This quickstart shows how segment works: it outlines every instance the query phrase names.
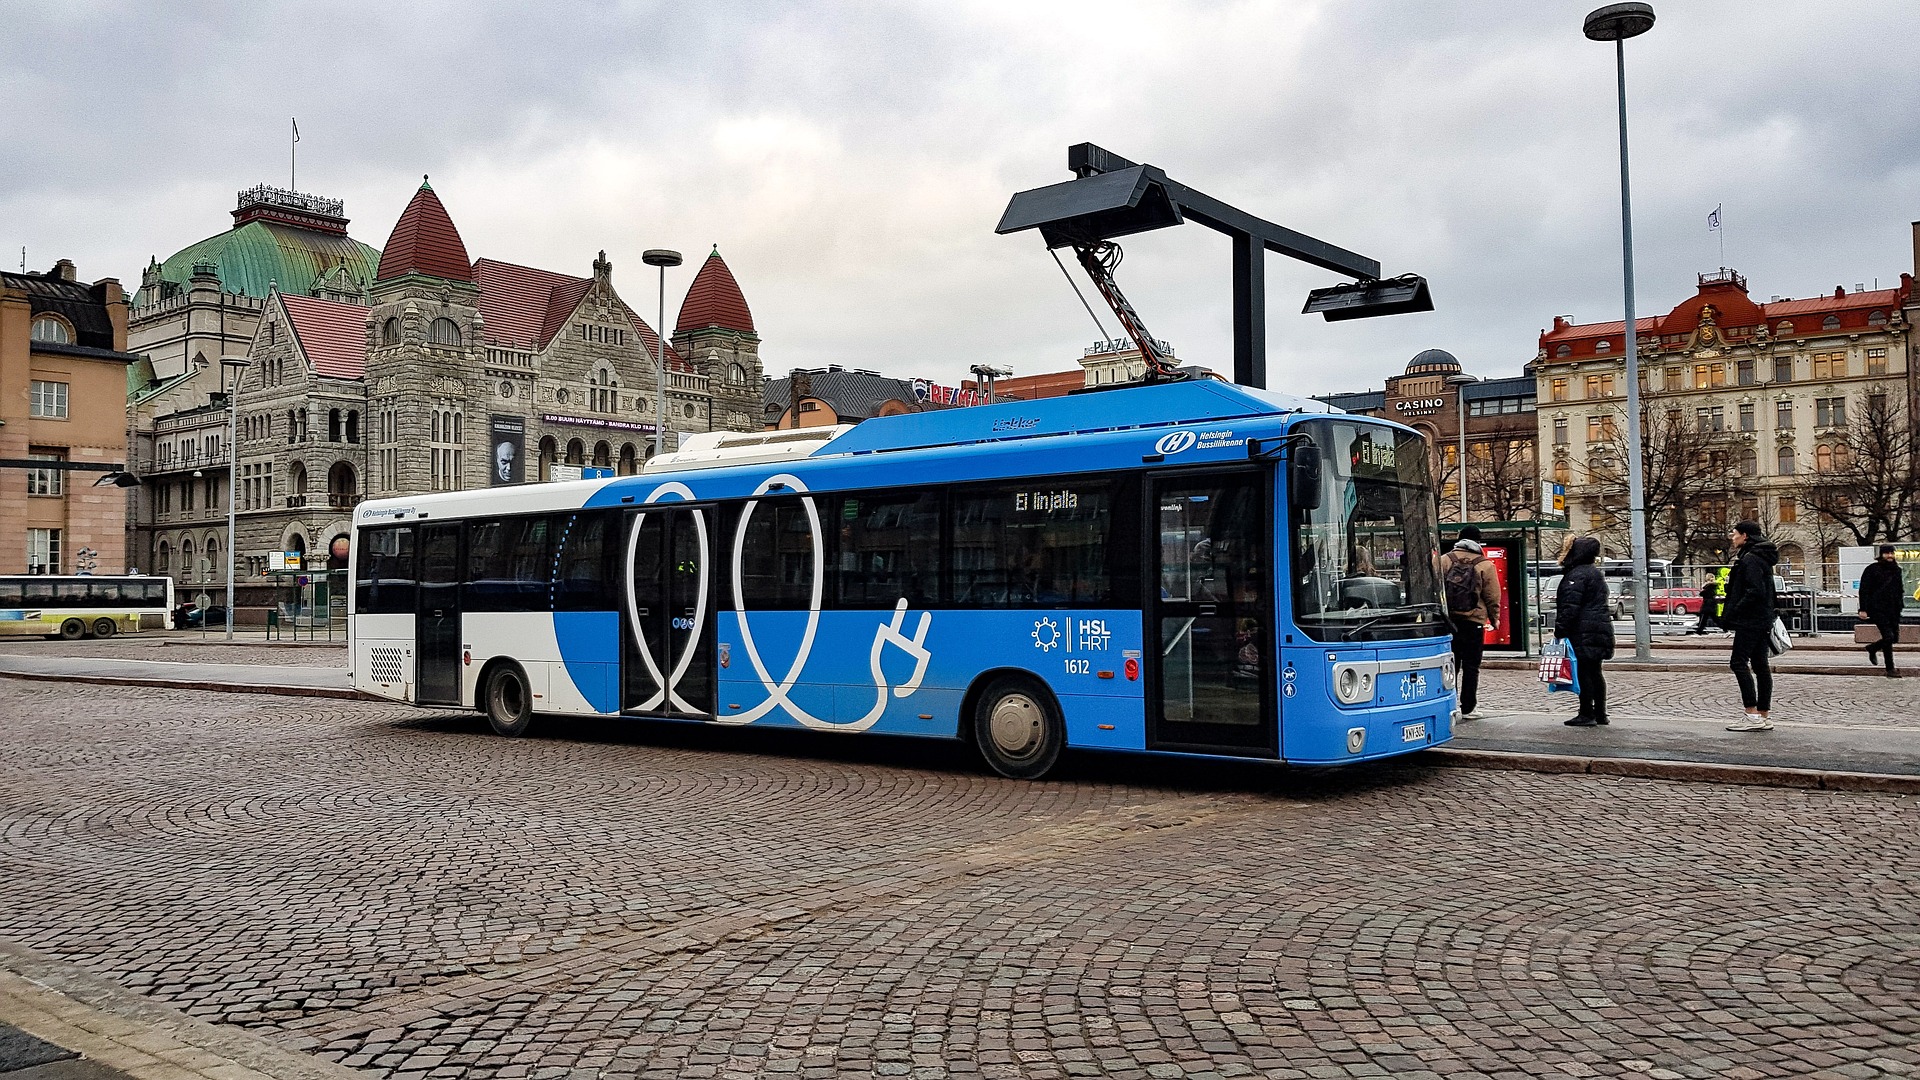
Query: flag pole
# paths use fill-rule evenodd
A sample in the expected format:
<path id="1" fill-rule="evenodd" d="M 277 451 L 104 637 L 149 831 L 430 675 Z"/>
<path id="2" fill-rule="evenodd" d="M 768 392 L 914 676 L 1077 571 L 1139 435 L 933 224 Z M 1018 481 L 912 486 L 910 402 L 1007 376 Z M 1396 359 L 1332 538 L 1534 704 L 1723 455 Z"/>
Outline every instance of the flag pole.
<path id="1" fill-rule="evenodd" d="M 297 118 L 290 118 L 292 127 L 290 147 L 290 181 L 289 190 L 297 190 L 297 144 L 300 138 L 297 126 Z"/>

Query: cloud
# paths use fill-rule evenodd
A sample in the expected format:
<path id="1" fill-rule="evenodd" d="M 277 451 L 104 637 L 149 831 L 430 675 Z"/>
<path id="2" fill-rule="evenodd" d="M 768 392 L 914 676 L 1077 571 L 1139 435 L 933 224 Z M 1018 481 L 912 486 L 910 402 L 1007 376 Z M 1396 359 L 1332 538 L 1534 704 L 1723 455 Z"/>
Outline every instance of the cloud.
<path id="1" fill-rule="evenodd" d="M 356 235 L 378 245 L 423 173 L 430 173 L 473 252 L 581 274 L 604 247 L 637 309 L 652 309 L 644 247 L 721 248 L 753 305 L 769 370 L 837 363 L 950 381 L 985 359 L 1028 373 L 1069 368 L 1097 332 L 1035 237 L 991 234 L 1011 192 L 1063 179 L 1066 146 L 1090 139 L 1279 223 L 1430 277 L 1438 311 L 1333 326 L 1296 314 L 1306 291 L 1335 276 L 1276 256 L 1269 259 L 1269 384 L 1306 393 L 1376 386 L 1421 347 L 1444 346 L 1480 374 L 1517 374 L 1554 314 L 1616 319 L 1621 308 L 1613 50 L 1580 37 L 1583 5 L 1506 2 L 894 3 L 865 4 L 331 5 L 37 5 L 10 11 L 1 50 L 0 241 L 38 267 L 72 257 L 87 275 L 136 280 L 141 266 L 225 227 L 233 191 L 287 174 L 287 117 L 301 117 L 300 187 L 346 198 Z M 1761 294 L 1809 295 L 1913 269 L 1907 224 L 1920 210 L 1920 76 L 1877 46 L 1908 14 L 1893 0 L 1822 10 L 1819 33 L 1805 33 L 1804 6 L 1771 0 L 1662 3 L 1659 26 L 1628 45 L 1639 306 L 1646 313 L 1677 304 L 1720 256 L 1704 214 L 1725 204 L 1727 256 Z M 1151 327 L 1187 360 L 1231 370 L 1227 252 L 1223 237 L 1191 227 L 1132 238 L 1119 278 Z"/>

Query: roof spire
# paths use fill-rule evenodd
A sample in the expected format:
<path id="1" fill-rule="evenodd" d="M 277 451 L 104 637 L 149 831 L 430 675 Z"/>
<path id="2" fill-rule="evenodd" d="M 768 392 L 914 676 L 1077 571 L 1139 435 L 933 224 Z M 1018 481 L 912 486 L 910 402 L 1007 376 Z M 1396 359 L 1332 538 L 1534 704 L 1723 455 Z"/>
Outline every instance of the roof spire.
<path id="1" fill-rule="evenodd" d="M 423 180 L 421 188 L 427 190 L 432 190 L 429 181 L 429 175 L 423 173 Z"/>
<path id="2" fill-rule="evenodd" d="M 473 282 L 471 264 L 457 229 L 435 192 L 424 181 L 398 220 L 381 254 L 374 280 L 379 281 L 414 273 L 456 281 Z"/>

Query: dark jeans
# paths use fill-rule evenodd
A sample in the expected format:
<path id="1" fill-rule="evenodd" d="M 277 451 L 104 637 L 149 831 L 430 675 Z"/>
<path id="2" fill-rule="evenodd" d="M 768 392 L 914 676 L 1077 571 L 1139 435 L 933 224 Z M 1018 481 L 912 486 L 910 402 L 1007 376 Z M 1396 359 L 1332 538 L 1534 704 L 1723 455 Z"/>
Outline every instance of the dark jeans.
<path id="1" fill-rule="evenodd" d="M 1892 621 L 1872 620 L 1881 635 L 1882 640 L 1866 645 L 1870 663 L 1875 652 L 1884 649 L 1884 659 L 1885 669 L 1889 672 L 1894 671 L 1893 645 L 1899 641 L 1900 624 L 1897 615 Z"/>
<path id="2" fill-rule="evenodd" d="M 1752 629 L 1742 628 L 1736 630 L 1729 664 L 1739 683 L 1743 707 L 1765 712 L 1770 710 L 1772 679 L 1769 664 L 1769 644 L 1770 630 L 1765 628 Z"/>
<path id="3" fill-rule="evenodd" d="M 1579 684 L 1579 714 L 1598 719 L 1606 718 L 1606 690 L 1602 667 L 1603 662 L 1599 657 L 1589 658 L 1576 656 L 1575 662 L 1577 679 Z"/>
<path id="4" fill-rule="evenodd" d="M 1472 713 L 1477 705 L 1477 689 L 1485 642 L 1485 627 L 1468 619 L 1452 616 L 1452 654 L 1456 663 L 1460 706 L 1463 713 Z"/>

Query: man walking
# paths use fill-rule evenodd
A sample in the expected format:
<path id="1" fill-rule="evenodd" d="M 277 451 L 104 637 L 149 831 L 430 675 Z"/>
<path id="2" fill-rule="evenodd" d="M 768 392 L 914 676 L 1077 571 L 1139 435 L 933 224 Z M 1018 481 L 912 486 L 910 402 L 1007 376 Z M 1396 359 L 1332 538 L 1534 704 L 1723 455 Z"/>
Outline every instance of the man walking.
<path id="1" fill-rule="evenodd" d="M 1462 530 L 1454 547 L 1442 561 L 1441 572 L 1452 628 L 1452 652 L 1458 673 L 1458 685 L 1463 719 L 1477 719 L 1477 685 L 1488 627 L 1497 627 L 1502 603 L 1502 594 L 1492 562 L 1484 556 L 1480 529 L 1468 524 Z"/>
<path id="2" fill-rule="evenodd" d="M 1880 639 L 1867 645 L 1868 662 L 1873 664 L 1876 651 L 1884 650 L 1885 673 L 1887 677 L 1897 677 L 1893 657 L 1894 645 L 1899 641 L 1900 621 L 1905 598 L 1904 581 L 1892 545 L 1880 545 L 1876 560 L 1863 570 L 1859 590 L 1859 620 L 1871 622 L 1878 630 Z"/>

